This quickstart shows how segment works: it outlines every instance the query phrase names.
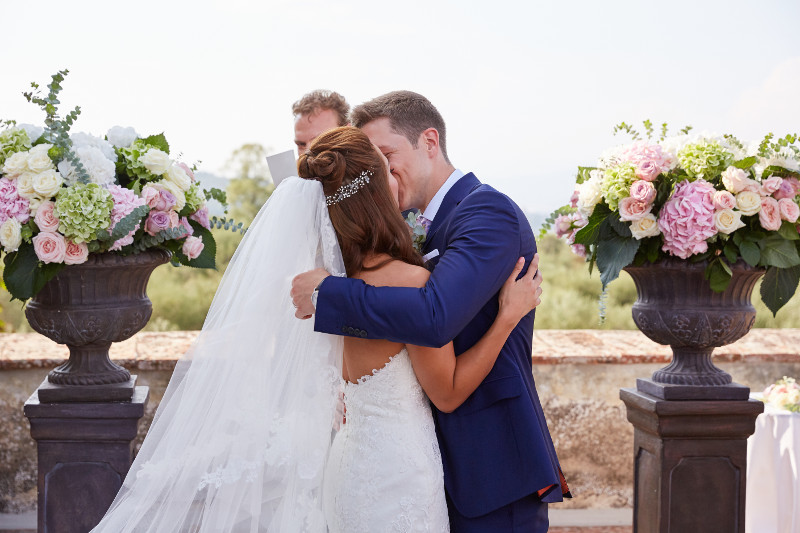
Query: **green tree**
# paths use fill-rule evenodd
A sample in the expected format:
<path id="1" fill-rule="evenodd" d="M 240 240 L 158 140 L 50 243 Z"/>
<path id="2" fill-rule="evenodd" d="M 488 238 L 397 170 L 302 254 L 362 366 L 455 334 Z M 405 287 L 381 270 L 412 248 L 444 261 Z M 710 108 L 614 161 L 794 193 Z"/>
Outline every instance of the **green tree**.
<path id="1" fill-rule="evenodd" d="M 262 144 L 251 143 L 243 145 L 234 151 L 227 163 L 225 169 L 227 175 L 231 177 L 230 183 L 226 189 L 230 216 L 238 222 L 242 222 L 247 226 L 253 219 L 261 207 L 269 197 L 274 188 L 266 160 L 267 150 Z"/>

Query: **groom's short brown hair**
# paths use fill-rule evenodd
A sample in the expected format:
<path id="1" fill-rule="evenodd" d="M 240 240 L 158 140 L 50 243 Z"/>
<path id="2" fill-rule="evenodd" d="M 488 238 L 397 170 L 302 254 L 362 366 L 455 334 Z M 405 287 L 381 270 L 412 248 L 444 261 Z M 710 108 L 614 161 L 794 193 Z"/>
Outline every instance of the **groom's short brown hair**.
<path id="1" fill-rule="evenodd" d="M 414 92 L 401 90 L 388 93 L 356 106 L 351 112 L 350 121 L 353 126 L 360 128 L 374 120 L 385 117 L 389 119 L 392 129 L 397 133 L 406 137 L 415 149 L 416 148 L 420 134 L 428 128 L 435 128 L 439 135 L 439 145 L 445 160 L 449 163 L 446 148 L 446 128 L 443 118 L 436 108 L 426 97 Z"/>
<path id="2" fill-rule="evenodd" d="M 316 90 L 306 94 L 299 100 L 293 104 L 292 111 L 295 116 L 312 115 L 320 111 L 328 109 L 334 111 L 337 117 L 339 126 L 343 126 L 347 124 L 347 117 L 349 110 L 349 106 L 343 96 L 335 91 L 323 90 Z"/>

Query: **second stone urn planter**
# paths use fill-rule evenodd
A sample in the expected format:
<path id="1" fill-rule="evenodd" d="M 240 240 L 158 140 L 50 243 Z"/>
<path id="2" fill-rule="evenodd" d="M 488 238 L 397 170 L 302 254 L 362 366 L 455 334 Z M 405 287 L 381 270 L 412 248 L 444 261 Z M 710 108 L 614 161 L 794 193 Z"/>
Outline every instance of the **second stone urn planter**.
<path id="1" fill-rule="evenodd" d="M 733 275 L 729 286 L 721 293 L 712 291 L 704 274 L 706 262 L 694 263 L 677 259 L 665 259 L 654 263 L 624 268 L 634 280 L 639 295 L 632 312 L 637 327 L 649 338 L 658 343 L 672 346 L 673 360 L 668 366 L 655 372 L 650 380 L 639 380 L 637 389 L 663 399 L 747 399 L 750 389 L 732 383 L 731 376 L 714 365 L 711 358 L 714 348 L 729 344 L 743 337 L 753 326 L 756 312 L 751 302 L 752 290 L 765 270 L 752 267 L 741 261 L 732 266 Z"/>
<path id="2" fill-rule="evenodd" d="M 58 343 L 68 345 L 70 352 L 69 360 L 49 373 L 47 380 L 39 389 L 39 400 L 43 402 L 130 401 L 135 382 L 129 372 L 109 359 L 109 349 L 112 343 L 128 339 L 145 326 L 151 317 L 152 305 L 146 294 L 146 286 L 152 272 L 156 267 L 169 261 L 169 252 L 159 249 L 151 249 L 141 253 L 125 256 L 113 253 L 91 254 L 84 264 L 67 266 L 45 285 L 28 303 L 25 314 L 33 329 Z"/>

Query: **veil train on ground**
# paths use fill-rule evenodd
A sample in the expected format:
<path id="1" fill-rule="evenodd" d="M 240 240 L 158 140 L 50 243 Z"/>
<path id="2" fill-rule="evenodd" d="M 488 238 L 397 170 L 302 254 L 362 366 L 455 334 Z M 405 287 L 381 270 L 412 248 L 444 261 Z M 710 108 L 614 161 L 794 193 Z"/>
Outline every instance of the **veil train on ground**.
<path id="1" fill-rule="evenodd" d="M 342 338 L 313 332 L 313 320 L 297 320 L 289 294 L 292 277 L 317 266 L 342 276 L 345 270 L 336 236 L 329 218 L 321 183 L 294 177 L 283 180 L 252 223 L 228 266 L 197 340 L 179 361 L 143 445 L 108 513 L 93 531 L 113 533 L 136 532 L 326 532 L 322 506 L 322 476 L 331 443 L 341 382 Z"/>

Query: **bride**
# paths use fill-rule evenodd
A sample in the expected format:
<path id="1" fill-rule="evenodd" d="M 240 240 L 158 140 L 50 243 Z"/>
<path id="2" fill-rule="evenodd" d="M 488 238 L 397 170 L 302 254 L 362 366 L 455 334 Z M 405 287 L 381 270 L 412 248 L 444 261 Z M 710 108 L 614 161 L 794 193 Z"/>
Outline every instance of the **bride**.
<path id="1" fill-rule="evenodd" d="M 257 216 L 228 266 L 198 338 L 178 364 L 144 443 L 109 511 L 93 532 L 315 532 L 348 533 L 390 531 L 440 532 L 449 530 L 440 456 L 428 399 L 443 411 L 453 410 L 467 398 L 489 372 L 512 327 L 536 305 L 537 295 L 532 289 L 534 267 L 519 281 L 515 281 L 523 265 L 520 260 L 500 292 L 500 311 L 494 325 L 473 348 L 456 358 L 451 344 L 439 349 L 406 346 L 388 341 L 337 337 L 314 332 L 312 321 L 296 321 L 289 296 L 291 277 L 319 266 L 338 275 L 356 276 L 373 285 L 424 286 L 428 273 L 412 245 L 410 233 L 398 212 L 396 189 L 385 159 L 360 130 L 345 126 L 321 135 L 298 161 L 300 178 L 284 179 Z M 343 388 L 347 417 L 332 440 L 332 432 L 342 420 L 336 409 Z"/>

